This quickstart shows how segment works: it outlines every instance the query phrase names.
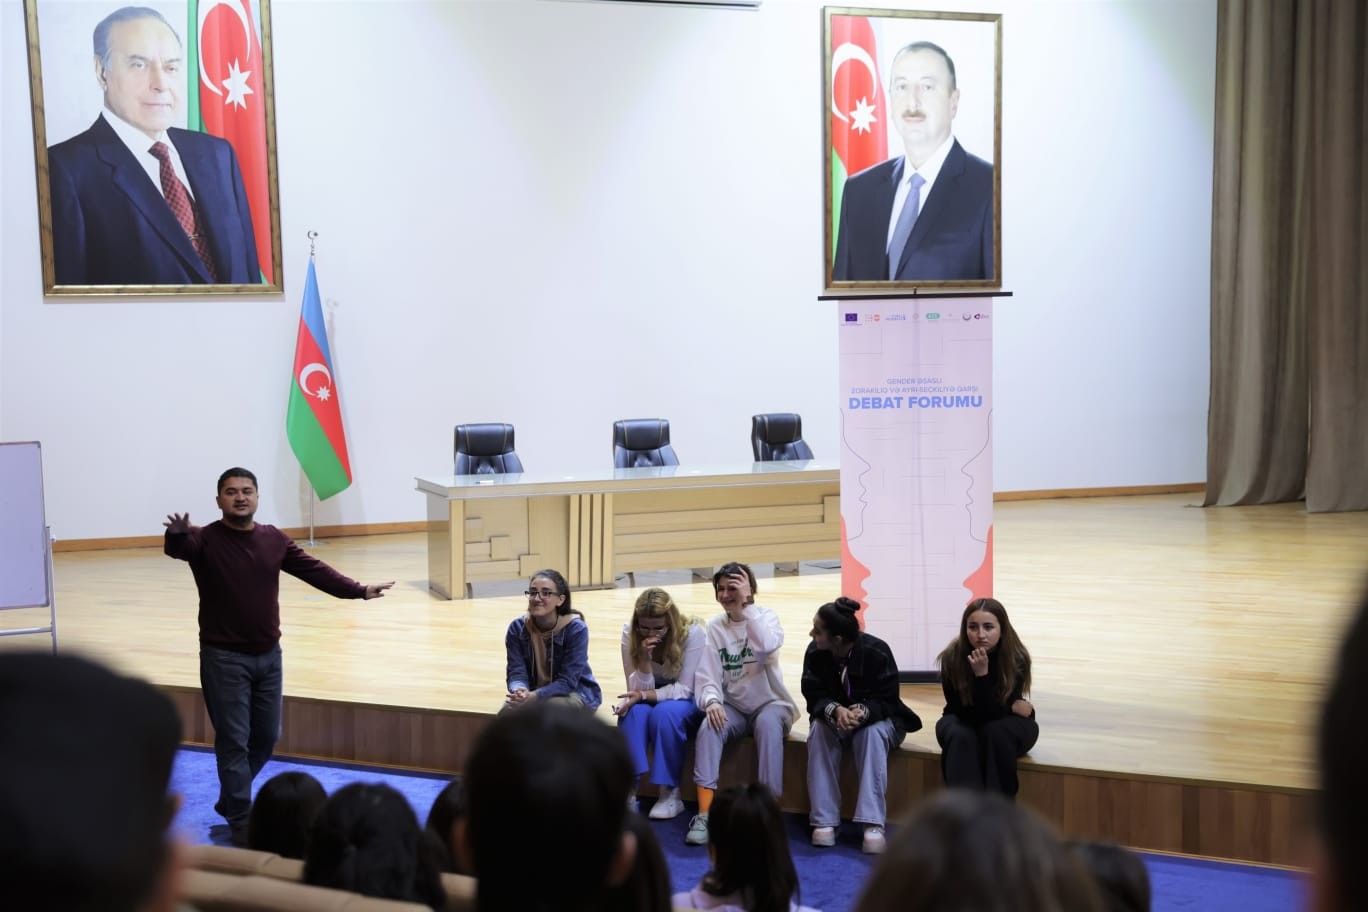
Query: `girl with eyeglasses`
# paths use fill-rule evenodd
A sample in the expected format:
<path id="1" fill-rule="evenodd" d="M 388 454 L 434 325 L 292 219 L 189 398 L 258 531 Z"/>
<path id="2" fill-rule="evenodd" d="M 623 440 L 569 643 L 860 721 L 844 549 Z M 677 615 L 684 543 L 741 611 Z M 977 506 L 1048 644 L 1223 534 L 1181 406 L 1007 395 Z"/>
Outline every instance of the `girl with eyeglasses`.
<path id="1" fill-rule="evenodd" d="M 534 574 L 529 581 L 527 612 L 510 624 L 505 639 L 507 656 L 506 677 L 508 691 L 504 710 L 542 700 L 560 700 L 595 709 L 601 704 L 601 692 L 588 663 L 588 628 L 581 613 L 572 609 L 569 586 L 558 571 L 547 569 Z"/>
<path id="2" fill-rule="evenodd" d="M 684 810 L 679 788 L 688 741 L 703 717 L 693 699 L 694 676 L 705 648 L 704 621 L 683 615 L 667 591 L 654 587 L 644 590 L 635 603 L 633 617 L 624 625 L 621 644 L 622 658 L 627 690 L 613 708 L 630 749 L 638 778 L 650 771 L 650 780 L 659 787 L 659 797 L 648 813 L 651 819 L 672 819 Z M 654 759 L 653 767 L 647 764 L 648 747 Z"/>
<path id="3" fill-rule="evenodd" d="M 1013 799 L 1018 790 L 1017 759 L 1031 749 L 1039 735 L 1034 708 L 1026 698 L 1031 686 L 1031 657 L 1012 626 L 1002 603 L 990 597 L 972 600 L 963 611 L 959 634 L 939 655 L 940 675 L 946 702 L 943 716 L 936 725 L 936 737 L 942 749 L 942 769 L 946 785 L 999 792 Z"/>

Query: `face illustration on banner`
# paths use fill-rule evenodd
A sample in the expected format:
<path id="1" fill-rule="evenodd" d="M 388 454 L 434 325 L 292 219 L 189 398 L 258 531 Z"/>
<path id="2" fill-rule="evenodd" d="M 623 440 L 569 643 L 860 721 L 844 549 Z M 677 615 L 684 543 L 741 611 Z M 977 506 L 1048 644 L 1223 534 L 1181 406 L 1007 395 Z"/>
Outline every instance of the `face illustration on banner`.
<path id="1" fill-rule="evenodd" d="M 184 87 L 183 50 L 180 40 L 167 24 L 155 16 L 141 16 L 112 23 L 104 37 L 105 48 L 100 47 L 101 35 L 96 34 L 96 51 L 104 51 L 95 60 L 96 78 L 103 90 L 105 107 L 119 117 L 153 139 L 175 124 Z"/>

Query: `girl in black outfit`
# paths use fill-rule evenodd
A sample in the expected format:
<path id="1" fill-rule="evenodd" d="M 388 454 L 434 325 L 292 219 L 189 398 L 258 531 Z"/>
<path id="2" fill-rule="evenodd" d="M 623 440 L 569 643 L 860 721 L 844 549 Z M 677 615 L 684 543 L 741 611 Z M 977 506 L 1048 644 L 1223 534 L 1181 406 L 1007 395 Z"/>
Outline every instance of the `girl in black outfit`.
<path id="1" fill-rule="evenodd" d="M 946 706 L 935 732 L 942 751 L 942 768 L 946 786 L 994 790 L 1014 799 L 1018 789 L 1016 759 L 1029 751 L 1039 737 L 1034 708 L 1024 697 L 1031 689 L 1030 655 L 1015 634 L 1003 605 L 993 598 L 981 598 L 970 602 L 963 613 L 959 635 L 943 650 L 938 659 Z"/>

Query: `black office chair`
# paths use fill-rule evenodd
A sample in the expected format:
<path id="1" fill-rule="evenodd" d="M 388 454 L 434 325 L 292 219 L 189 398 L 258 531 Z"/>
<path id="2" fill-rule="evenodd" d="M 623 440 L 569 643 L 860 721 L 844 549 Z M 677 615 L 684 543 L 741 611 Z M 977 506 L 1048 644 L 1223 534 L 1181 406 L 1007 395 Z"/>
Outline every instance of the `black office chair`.
<path id="1" fill-rule="evenodd" d="M 465 475 L 521 473 L 524 469 L 514 449 L 514 428 L 512 424 L 498 423 L 476 423 L 455 426 L 454 450 L 455 475 Z"/>
<path id="2" fill-rule="evenodd" d="M 615 421 L 613 427 L 613 448 L 614 468 L 628 468 L 658 466 L 675 466 L 680 463 L 670 443 L 669 421 L 665 419 L 629 419 Z"/>
<path id="3" fill-rule="evenodd" d="M 753 416 L 751 439 L 755 461 L 805 460 L 814 458 L 811 449 L 802 438 L 801 416 L 795 413 L 767 413 Z"/>

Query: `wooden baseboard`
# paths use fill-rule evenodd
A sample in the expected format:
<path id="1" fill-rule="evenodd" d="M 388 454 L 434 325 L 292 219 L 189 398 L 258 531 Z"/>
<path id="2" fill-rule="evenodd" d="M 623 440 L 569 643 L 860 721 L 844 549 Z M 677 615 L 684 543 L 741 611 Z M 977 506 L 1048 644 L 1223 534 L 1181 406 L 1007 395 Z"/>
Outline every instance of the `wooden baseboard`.
<path id="1" fill-rule="evenodd" d="M 1014 501 L 1077 498 L 1085 498 L 1197 493 L 1203 493 L 1205 489 L 1205 482 L 1175 484 L 1064 489 L 1053 489 L 995 492 L 993 501 Z"/>
<path id="2" fill-rule="evenodd" d="M 333 538 L 385 534 L 424 532 L 427 528 L 427 521 L 315 526 L 314 531 L 315 538 Z M 163 542 L 163 535 L 114 538 L 56 540 L 53 546 L 53 552 L 62 552 L 161 547 Z M 296 539 L 303 539 L 308 533 L 307 527 L 285 527 L 282 531 Z"/>
<path id="3" fill-rule="evenodd" d="M 1053 489 L 999 492 L 994 493 L 994 501 L 1010 501 L 1150 495 L 1205 492 L 1205 482 L 1179 484 L 1066 489 Z M 163 540 L 162 535 L 129 537 L 57 540 L 53 547 L 53 552 L 68 552 L 136 548 L 160 547 Z M 343 537 L 427 531 L 427 521 L 317 526 L 314 531 L 315 537 Z M 297 540 L 307 535 L 307 527 L 287 527 L 282 530 Z"/>

